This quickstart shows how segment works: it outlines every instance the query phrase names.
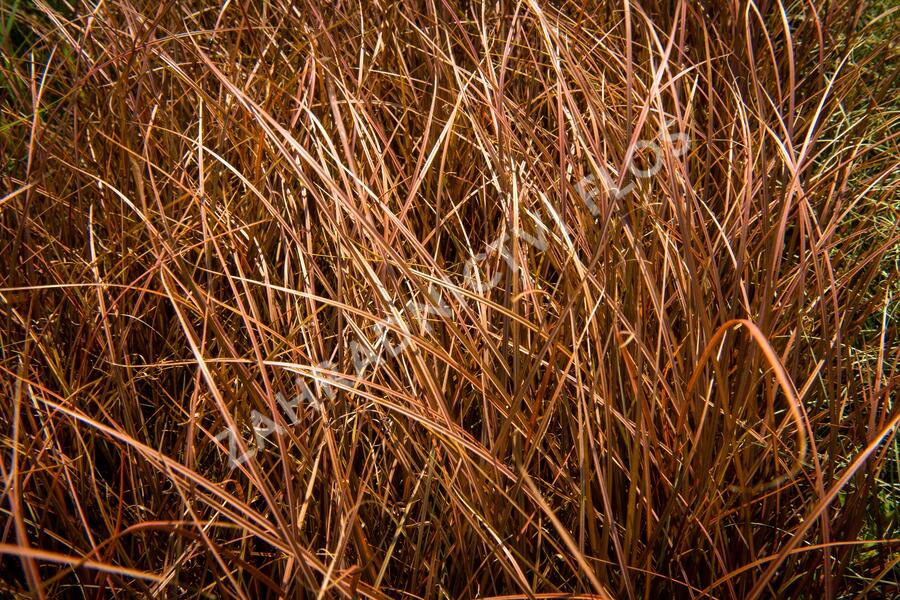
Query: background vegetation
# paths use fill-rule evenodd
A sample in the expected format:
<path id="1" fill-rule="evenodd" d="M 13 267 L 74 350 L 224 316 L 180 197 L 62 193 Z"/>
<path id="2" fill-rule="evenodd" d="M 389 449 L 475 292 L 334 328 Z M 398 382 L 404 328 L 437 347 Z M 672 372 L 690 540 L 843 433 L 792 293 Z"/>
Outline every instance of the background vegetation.
<path id="1" fill-rule="evenodd" d="M 897 593 L 900 489 L 898 295 L 900 291 L 897 10 L 890 1 L 707 2 L 388 1 L 4 0 L 0 13 L 0 441 L 0 595 L 11 597 L 298 598 L 821 598 L 886 597 Z M 621 197 L 600 192 L 594 216 L 575 189 L 578 182 L 605 171 L 635 188 Z M 294 397 L 305 384 L 315 397 L 288 420 L 277 399 Z M 628 164 L 644 168 L 658 159 L 663 167 L 651 178 L 634 178 Z M 235 467 L 229 459 L 230 442 L 253 456 Z M 272 421 L 268 435 L 253 435 L 261 414 Z M 424 305 L 427 321 L 410 317 L 409 303 Z M 529 242 L 540 230 L 548 240 L 543 251 Z"/>

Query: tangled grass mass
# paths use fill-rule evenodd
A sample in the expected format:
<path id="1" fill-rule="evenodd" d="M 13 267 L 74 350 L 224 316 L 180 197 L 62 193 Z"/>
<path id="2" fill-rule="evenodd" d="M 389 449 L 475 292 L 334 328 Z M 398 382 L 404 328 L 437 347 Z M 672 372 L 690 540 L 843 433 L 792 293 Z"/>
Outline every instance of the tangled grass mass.
<path id="1" fill-rule="evenodd" d="M 234 598 L 737 600 L 891 598 L 900 594 L 900 404 L 900 150 L 900 7 L 890 0 L 624 0 L 620 2 L 409 0 L 2 0 L 0 15 L 0 598 Z"/>

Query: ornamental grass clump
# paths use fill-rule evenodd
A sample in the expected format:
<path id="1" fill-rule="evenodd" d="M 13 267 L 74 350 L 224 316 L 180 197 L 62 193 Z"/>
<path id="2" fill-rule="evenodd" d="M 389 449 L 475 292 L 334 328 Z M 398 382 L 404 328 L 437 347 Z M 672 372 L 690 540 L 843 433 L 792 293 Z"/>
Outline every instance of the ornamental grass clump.
<path id="1" fill-rule="evenodd" d="M 20 598 L 717 598 L 888 598 L 898 591 L 900 284 L 897 9 L 888 2 L 710 2 L 382 1 L 35 0 L 0 4 L 0 394 L 0 596 Z"/>

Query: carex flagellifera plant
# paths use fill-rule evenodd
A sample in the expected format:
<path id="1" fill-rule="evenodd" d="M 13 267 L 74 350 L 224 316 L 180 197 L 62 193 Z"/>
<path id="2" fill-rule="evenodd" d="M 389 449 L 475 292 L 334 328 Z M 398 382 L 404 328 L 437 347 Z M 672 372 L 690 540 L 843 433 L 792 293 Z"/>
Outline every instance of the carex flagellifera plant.
<path id="1" fill-rule="evenodd" d="M 177 0 L 25 0 L 0 3 L 0 448 L 0 596 L 45 598 L 722 598 L 887 598 L 898 591 L 898 419 L 898 9 L 883 1 L 635 2 L 457 1 Z"/>

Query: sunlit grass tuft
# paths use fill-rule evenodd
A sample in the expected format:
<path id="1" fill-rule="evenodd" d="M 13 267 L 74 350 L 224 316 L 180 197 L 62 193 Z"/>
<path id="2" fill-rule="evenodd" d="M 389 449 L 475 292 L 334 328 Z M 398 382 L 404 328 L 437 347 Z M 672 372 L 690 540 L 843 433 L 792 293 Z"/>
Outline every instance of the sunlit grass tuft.
<path id="1" fill-rule="evenodd" d="M 758 3 L 338 2 L 38 1 L 0 4 L 0 386 L 1 390 L 0 594 L 15 597 L 318 598 L 888 598 L 898 587 L 898 310 L 900 271 L 896 8 L 857 2 Z"/>

